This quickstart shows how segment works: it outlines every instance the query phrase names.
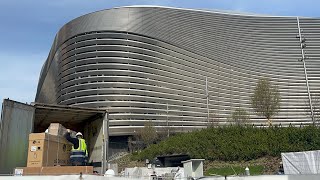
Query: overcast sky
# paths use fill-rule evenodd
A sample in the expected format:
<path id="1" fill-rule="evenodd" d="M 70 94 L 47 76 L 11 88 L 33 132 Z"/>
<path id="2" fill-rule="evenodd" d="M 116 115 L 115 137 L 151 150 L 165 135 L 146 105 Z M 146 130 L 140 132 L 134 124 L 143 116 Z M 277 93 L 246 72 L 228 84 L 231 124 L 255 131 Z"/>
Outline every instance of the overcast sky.
<path id="1" fill-rule="evenodd" d="M 0 99 L 8 98 L 22 102 L 33 102 L 35 97 L 38 80 L 41 68 L 47 57 L 55 35 L 62 26 L 69 21 L 79 16 L 99 10 L 122 6 L 133 5 L 155 5 L 176 7 L 200 9 L 217 9 L 251 13 L 276 15 L 297 16 L 316 17 L 320 17 L 320 1 L 314 0 L 305 0 L 301 1 L 289 0 L 0 0 L 0 72 Z"/>

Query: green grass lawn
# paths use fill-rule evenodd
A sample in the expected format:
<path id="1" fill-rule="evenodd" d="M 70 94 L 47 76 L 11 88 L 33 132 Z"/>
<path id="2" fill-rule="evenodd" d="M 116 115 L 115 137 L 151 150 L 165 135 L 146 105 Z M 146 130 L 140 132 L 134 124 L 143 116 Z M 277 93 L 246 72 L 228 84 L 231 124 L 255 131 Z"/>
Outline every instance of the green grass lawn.
<path id="1" fill-rule="evenodd" d="M 245 167 L 235 166 L 231 166 L 227 167 L 217 168 L 212 168 L 208 169 L 205 173 L 206 176 L 219 175 L 224 176 L 233 175 L 237 175 L 244 174 L 245 172 Z M 263 174 L 264 167 L 260 165 L 256 165 L 258 166 L 249 166 L 250 174 L 251 175 L 259 175 Z"/>

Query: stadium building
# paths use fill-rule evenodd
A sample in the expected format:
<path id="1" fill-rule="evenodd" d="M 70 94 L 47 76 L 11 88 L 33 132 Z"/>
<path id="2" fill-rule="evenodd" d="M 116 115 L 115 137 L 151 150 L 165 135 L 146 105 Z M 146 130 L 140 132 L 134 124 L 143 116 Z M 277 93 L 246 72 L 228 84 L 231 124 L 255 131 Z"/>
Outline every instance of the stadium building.
<path id="1" fill-rule="evenodd" d="M 238 108 L 245 109 L 250 115 L 249 122 L 257 125 L 266 124 L 266 118 L 255 115 L 250 103 L 250 98 L 259 79 L 268 78 L 279 88 L 281 99 L 281 109 L 273 119 L 274 124 L 288 125 L 313 124 L 312 112 L 316 117 L 316 95 L 319 94 L 320 76 L 320 18 L 272 16 L 205 10 L 198 10 L 151 6 L 132 6 L 108 9 L 81 16 L 65 24 L 56 35 L 48 57 L 43 66 L 40 77 L 35 102 L 42 103 L 105 109 L 109 111 L 109 135 L 116 137 L 124 137 L 132 135 L 144 126 L 150 119 L 158 130 L 168 126 L 172 132 L 183 132 L 206 127 L 211 123 L 218 125 L 229 123 L 232 112 Z"/>

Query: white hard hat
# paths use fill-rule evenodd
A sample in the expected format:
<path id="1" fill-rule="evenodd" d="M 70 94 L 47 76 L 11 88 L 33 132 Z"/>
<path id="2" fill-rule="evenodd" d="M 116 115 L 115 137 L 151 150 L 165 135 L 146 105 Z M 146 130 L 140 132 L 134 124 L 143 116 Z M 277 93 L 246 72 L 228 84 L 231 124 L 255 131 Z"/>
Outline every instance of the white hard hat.
<path id="1" fill-rule="evenodd" d="M 78 136 L 83 136 L 81 132 L 77 132 L 76 134 L 76 138 Z"/>

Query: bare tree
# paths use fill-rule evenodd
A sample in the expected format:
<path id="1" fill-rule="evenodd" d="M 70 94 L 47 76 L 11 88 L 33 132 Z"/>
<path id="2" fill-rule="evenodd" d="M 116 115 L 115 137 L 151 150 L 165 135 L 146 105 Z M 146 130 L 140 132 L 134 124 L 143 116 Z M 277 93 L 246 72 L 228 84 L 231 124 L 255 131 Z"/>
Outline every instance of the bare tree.
<path id="1" fill-rule="evenodd" d="M 157 133 L 159 142 L 160 141 L 161 141 L 167 138 L 171 135 L 172 135 L 172 130 L 170 126 L 163 126 L 159 128 L 158 127 L 158 131 Z"/>
<path id="2" fill-rule="evenodd" d="M 210 113 L 209 116 L 209 120 L 207 126 L 208 128 L 215 127 L 219 125 L 219 118 L 216 113 Z"/>
<path id="3" fill-rule="evenodd" d="M 250 117 L 246 110 L 245 110 L 241 108 L 238 108 L 232 112 L 231 118 L 232 122 L 236 124 L 237 125 L 244 125 L 249 121 Z"/>
<path id="4" fill-rule="evenodd" d="M 157 140 L 157 134 L 156 129 L 151 121 L 149 121 L 144 124 L 144 128 L 140 130 L 139 135 L 142 141 L 148 146 L 153 143 Z"/>
<path id="5" fill-rule="evenodd" d="M 266 117 L 268 125 L 271 126 L 272 122 L 271 118 L 278 113 L 278 112 L 280 108 L 280 101 L 281 99 L 279 91 L 277 86 L 273 85 L 272 84 L 269 79 L 263 78 L 258 81 L 254 90 L 254 94 L 251 97 L 251 104 L 253 108 L 258 115 Z"/>
<path id="6" fill-rule="evenodd" d="M 141 130 L 137 130 L 139 131 L 135 131 L 134 135 L 128 138 L 128 147 L 130 152 L 139 151 L 145 148 L 145 145 L 141 137 Z"/>

